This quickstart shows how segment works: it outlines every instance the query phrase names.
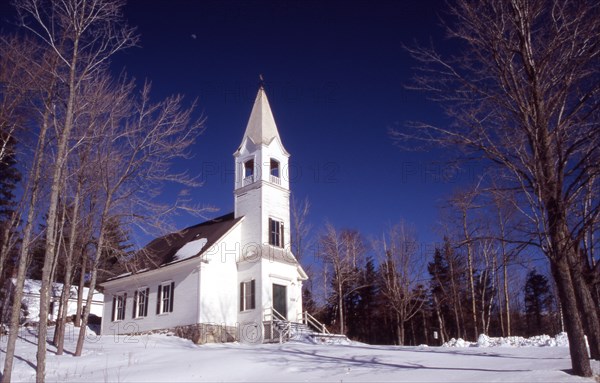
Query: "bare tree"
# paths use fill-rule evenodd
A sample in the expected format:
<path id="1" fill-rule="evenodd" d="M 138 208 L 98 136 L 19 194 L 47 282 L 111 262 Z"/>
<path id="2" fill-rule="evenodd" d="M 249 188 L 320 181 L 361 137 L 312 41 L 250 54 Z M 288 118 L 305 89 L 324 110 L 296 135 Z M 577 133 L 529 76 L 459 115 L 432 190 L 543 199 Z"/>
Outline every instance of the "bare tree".
<path id="1" fill-rule="evenodd" d="M 600 323 L 585 276 L 591 272 L 590 266 L 581 255 L 581 241 L 600 215 L 600 206 L 597 195 L 585 213 L 580 210 L 587 190 L 599 190 L 600 156 L 600 130 L 598 126 L 598 103 L 600 55 L 599 41 L 600 27 L 599 9 L 593 2 L 555 0 L 460 1 L 449 7 L 454 21 L 445 28 L 460 46 L 457 56 L 445 58 L 433 49 L 419 47 L 409 50 L 422 69 L 416 76 L 414 88 L 426 91 L 443 106 L 455 122 L 450 128 L 428 124 L 414 124 L 410 132 L 394 132 L 397 139 L 416 139 L 448 146 L 458 146 L 487 160 L 502 176 L 502 183 L 517 193 L 520 212 L 529 222 L 531 229 L 527 243 L 541 248 L 550 261 L 560 297 L 569 340 L 573 370 L 577 375 L 588 376 L 592 374 L 584 339 L 584 325 L 587 332 L 592 357 L 600 359 Z"/>
<path id="2" fill-rule="evenodd" d="M 31 165 L 25 177 L 25 187 L 21 197 L 21 202 L 14 214 L 13 223 L 18 222 L 20 218 L 15 215 L 19 214 L 25 217 L 21 230 L 22 232 L 21 243 L 18 255 L 17 274 L 15 285 L 10 322 L 10 330 L 7 343 L 3 375 L 3 382 L 11 381 L 12 368 L 19 325 L 19 321 L 23 289 L 27 268 L 29 264 L 31 248 L 34 240 L 34 225 L 41 212 L 41 195 L 45 187 L 43 177 L 44 165 L 47 161 L 46 153 L 48 132 L 53 127 L 52 110 L 53 95 L 56 90 L 56 82 L 44 73 L 49 69 L 55 67 L 57 60 L 50 57 L 33 42 L 26 40 L 27 45 L 23 46 L 16 40 L 12 40 L 12 47 L 15 51 L 25 53 L 18 57 L 28 69 L 24 72 L 26 77 L 32 77 L 31 83 L 36 85 L 31 90 L 33 99 L 37 100 L 34 110 L 39 126 L 36 136 Z M 19 82 L 10 84 L 12 86 L 20 86 Z M 35 49 L 27 49 L 27 47 L 35 47 Z"/>
<path id="3" fill-rule="evenodd" d="M 503 190 L 499 188 L 492 188 L 491 195 L 491 204 L 490 209 L 495 210 L 496 221 L 493 225 L 497 226 L 497 232 L 494 236 L 499 245 L 499 252 L 501 273 L 497 273 L 498 284 L 500 324 L 501 324 L 503 336 L 511 336 L 512 330 L 511 311 L 511 293 L 509 277 L 509 266 L 517 261 L 520 253 L 525 248 L 525 244 L 515 244 L 511 243 L 511 238 L 517 236 L 516 232 L 520 224 L 515 218 L 518 214 L 512 192 Z M 500 282 L 500 274 L 502 278 Z"/>
<path id="4" fill-rule="evenodd" d="M 480 193 L 477 187 L 476 188 L 458 193 L 451 199 L 451 204 L 458 212 L 460 217 L 462 238 L 459 243 L 459 247 L 466 247 L 467 259 L 468 285 L 471 302 L 471 322 L 473 333 L 473 339 L 477 339 L 479 332 L 477 324 L 477 314 L 475 284 L 475 242 L 478 235 L 477 228 L 470 219 L 469 215 L 472 210 L 480 208 L 476 200 Z"/>
<path id="5" fill-rule="evenodd" d="M 121 10 L 124 3 L 119 0 L 94 0 L 90 1 L 74 0 L 44 1 L 36 0 L 25 0 L 15 4 L 22 26 L 34 35 L 56 58 L 58 65 L 50 70 L 52 76 L 63 84 L 65 89 L 54 96 L 62 99 L 53 101 L 52 116 L 57 134 L 55 152 L 54 165 L 51 171 L 50 196 L 47 217 L 46 251 L 42 275 L 42 284 L 40 294 L 40 316 L 36 376 L 36 381 L 43 382 L 45 375 L 46 336 L 47 330 L 48 297 L 52 267 L 55 261 L 57 236 L 56 232 L 58 215 L 59 195 L 64 176 L 65 166 L 68 155 L 68 146 L 76 116 L 75 104 L 83 82 L 98 73 L 114 53 L 135 43 L 136 39 L 133 31 L 122 22 Z"/>
<path id="6" fill-rule="evenodd" d="M 106 231 L 111 217 L 126 215 L 131 218 L 156 221 L 175 210 L 180 209 L 199 214 L 203 211 L 203 207 L 188 205 L 186 200 L 176 200 L 172 203 L 154 203 L 166 181 L 196 187 L 200 184 L 185 173 L 174 173 L 171 169 L 171 162 L 178 158 L 187 158 L 189 149 L 203 129 L 203 120 L 192 120 L 192 114 L 195 104 L 185 109 L 182 96 L 172 96 L 161 102 L 154 103 L 150 101 L 150 85 L 146 84 L 137 96 L 130 94 L 132 83 L 122 83 L 117 88 L 104 93 L 108 118 L 102 120 L 103 124 L 94 127 L 96 132 L 100 131 L 94 167 L 98 173 L 98 183 L 99 197 L 96 234 L 97 242 L 90 269 L 89 291 L 82 319 L 81 327 L 86 327 L 97 277 L 99 265 L 106 246 Z M 81 355 L 86 331 L 80 331 L 75 355 Z M 115 94 L 124 102 L 114 103 Z"/>
<path id="7" fill-rule="evenodd" d="M 302 260 L 308 245 L 307 239 L 311 229 L 311 226 L 308 220 L 310 209 L 310 203 L 307 197 L 301 201 L 296 200 L 292 194 L 291 203 L 291 208 L 292 230 L 291 237 L 292 251 L 298 261 Z"/>
<path id="8" fill-rule="evenodd" d="M 319 240 L 319 249 L 318 254 L 325 264 L 326 273 L 331 279 L 326 278 L 324 283 L 332 283 L 334 290 L 334 305 L 337 309 L 340 332 L 344 335 L 346 331 L 345 322 L 345 298 L 350 294 L 365 286 L 357 286 L 356 284 L 360 277 L 359 268 L 364 259 L 365 249 L 363 242 L 358 232 L 346 230 L 339 231 L 327 222 L 324 233 Z"/>
<path id="9" fill-rule="evenodd" d="M 406 323 L 419 313 L 425 301 L 418 281 L 422 278 L 425 264 L 420 258 L 416 236 L 406 223 L 403 222 L 391 228 L 378 247 L 383 254 L 380 263 L 382 283 L 382 292 L 396 316 L 398 342 L 399 346 L 405 344 L 405 335 L 404 328 Z"/>

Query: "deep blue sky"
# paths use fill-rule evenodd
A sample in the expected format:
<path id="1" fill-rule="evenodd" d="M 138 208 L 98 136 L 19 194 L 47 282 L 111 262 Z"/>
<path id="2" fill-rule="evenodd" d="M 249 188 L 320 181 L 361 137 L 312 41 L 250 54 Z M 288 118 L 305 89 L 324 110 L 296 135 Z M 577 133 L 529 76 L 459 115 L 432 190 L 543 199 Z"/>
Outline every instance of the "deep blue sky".
<path id="1" fill-rule="evenodd" d="M 194 173 L 203 173 L 205 185 L 193 193 L 197 201 L 221 209 L 214 216 L 233 211 L 233 153 L 241 141 L 257 89 L 259 74 L 263 74 L 267 93 L 283 143 L 292 156 L 291 165 L 296 171 L 291 187 L 296 198 L 308 197 L 312 205 L 311 218 L 316 231 L 327 219 L 337 227 L 357 229 L 368 236 L 379 236 L 386 228 L 402 219 L 414 224 L 425 248 L 440 238 L 434 231 L 438 217 L 438 209 L 449 192 L 472 178 L 468 171 L 446 180 L 440 178 L 447 170 L 430 162 L 441 158 L 437 152 L 404 152 L 394 146 L 387 133 L 388 129 L 411 120 L 441 121 L 440 109 L 421 95 L 402 88 L 410 79 L 413 63 L 401 45 L 432 40 L 438 46 L 449 49 L 437 19 L 444 6 L 442 1 L 354 1 L 342 2 L 320 1 L 130 1 L 125 10 L 129 24 L 137 27 L 141 37 L 141 47 L 128 50 L 114 60 L 115 69 L 125 68 L 127 72 L 141 81 L 147 78 L 153 82 L 153 93 L 157 98 L 178 92 L 199 101 L 199 112 L 206 117 L 206 130 L 194 147 L 195 159 L 177 165 Z M 177 224 L 182 227 L 196 223 L 197 217 L 180 217 Z M 8 5 L 1 4 L 2 26 L 7 29 Z"/>

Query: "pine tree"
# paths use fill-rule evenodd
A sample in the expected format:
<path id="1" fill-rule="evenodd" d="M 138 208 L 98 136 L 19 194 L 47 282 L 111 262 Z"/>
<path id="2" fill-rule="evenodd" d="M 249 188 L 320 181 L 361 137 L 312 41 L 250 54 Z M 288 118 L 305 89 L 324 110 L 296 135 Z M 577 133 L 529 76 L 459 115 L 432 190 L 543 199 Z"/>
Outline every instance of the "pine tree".
<path id="1" fill-rule="evenodd" d="M 5 138 L 6 137 L 1 137 L 0 142 L 6 142 L 6 151 L 7 153 L 0 162 L 0 222 L 3 222 L 7 220 L 14 210 L 16 204 L 14 191 L 21 179 L 21 175 L 16 166 L 17 165 L 16 150 L 16 142 L 13 136 Z"/>
<path id="2" fill-rule="evenodd" d="M 435 313 L 436 323 L 436 327 L 439 331 L 443 343 L 448 335 L 449 317 L 450 319 L 448 303 L 452 299 L 448 290 L 450 283 L 449 267 L 440 249 L 436 247 L 433 261 L 428 264 L 428 271 L 431 276 L 430 284 L 431 304 Z M 451 331 L 452 335 L 456 332 Z"/>
<path id="3" fill-rule="evenodd" d="M 15 223 L 12 216 L 16 207 L 15 190 L 21 179 L 21 174 L 17 168 L 16 147 L 16 141 L 13 136 L 9 136 L 5 133 L 0 131 L 0 143 L 4 146 L 2 150 L 4 154 L 0 160 L 0 251 L 3 253 L 0 259 L 3 263 L 0 267 L 0 286 L 4 286 L 4 279 L 12 273 L 8 266 L 14 263 L 7 261 L 14 256 L 15 244 L 15 240 L 10 241 L 13 236 Z"/>
<path id="4" fill-rule="evenodd" d="M 316 315 L 319 310 L 318 306 L 312 295 L 312 289 L 306 285 L 303 285 L 302 294 L 302 302 L 303 310 L 314 316 L 315 315 Z"/>
<path id="5" fill-rule="evenodd" d="M 99 281 L 127 272 L 131 271 L 129 263 L 133 261 L 133 246 L 129 241 L 129 234 L 128 230 L 124 228 L 122 223 L 119 218 L 114 216 L 109 218 L 106 229 L 105 238 L 105 254 L 103 254 L 99 267 L 99 272 L 98 277 Z"/>
<path id="6" fill-rule="evenodd" d="M 359 328 L 359 340 L 369 343 L 375 343 L 377 327 L 374 324 L 378 322 L 375 318 L 379 315 L 378 308 L 377 296 L 380 292 L 377 283 L 377 272 L 374 261 L 372 257 L 368 257 L 360 281 L 361 286 L 360 293 L 360 299 L 356 309 L 360 318 L 358 322 Z"/>
<path id="7" fill-rule="evenodd" d="M 550 291 L 548 280 L 544 275 L 538 273 L 534 268 L 528 273 L 525 285 L 525 294 L 524 298 L 526 322 L 527 326 L 527 335 L 537 335 L 545 333 L 549 330 L 549 322 L 544 320 L 546 316 L 552 309 L 552 295 Z"/>

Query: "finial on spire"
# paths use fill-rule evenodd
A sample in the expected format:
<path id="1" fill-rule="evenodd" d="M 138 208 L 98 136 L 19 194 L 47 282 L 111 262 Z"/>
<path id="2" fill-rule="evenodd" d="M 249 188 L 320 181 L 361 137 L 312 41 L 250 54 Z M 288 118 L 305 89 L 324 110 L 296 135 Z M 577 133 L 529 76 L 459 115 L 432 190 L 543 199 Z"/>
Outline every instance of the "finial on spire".
<path id="1" fill-rule="evenodd" d="M 265 89 L 264 88 L 264 79 L 262 74 L 259 74 L 259 88 Z"/>

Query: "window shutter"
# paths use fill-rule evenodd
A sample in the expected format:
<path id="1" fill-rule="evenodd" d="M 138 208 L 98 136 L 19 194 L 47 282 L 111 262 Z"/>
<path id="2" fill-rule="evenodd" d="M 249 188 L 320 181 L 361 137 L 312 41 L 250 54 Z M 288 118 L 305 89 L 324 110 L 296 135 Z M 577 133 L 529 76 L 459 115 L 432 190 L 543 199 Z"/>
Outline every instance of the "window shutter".
<path id="1" fill-rule="evenodd" d="M 174 291 L 175 283 L 173 282 L 171 282 L 171 290 L 170 303 L 169 312 L 173 312 L 174 302 Z"/>
<path id="2" fill-rule="evenodd" d="M 112 321 L 115 321 L 116 319 L 116 311 L 115 313 L 116 307 L 116 301 L 117 297 L 115 296 L 113 296 L 112 314 L 111 317 L 112 317 Z"/>
<path id="3" fill-rule="evenodd" d="M 282 249 L 285 245 L 284 236 L 284 224 L 285 223 L 281 222 L 280 227 L 280 232 L 281 230 L 280 237 L 280 247 L 282 247 Z"/>
<path id="4" fill-rule="evenodd" d="M 160 314 L 161 301 L 161 297 L 162 287 L 161 285 L 158 286 L 157 297 L 156 314 Z"/>
<path id="5" fill-rule="evenodd" d="M 121 319 L 125 319 L 126 308 L 127 294 L 128 293 L 124 293 L 123 300 L 123 308 L 122 312 L 123 314 L 123 318 Z"/>
<path id="6" fill-rule="evenodd" d="M 138 290 L 135 290 L 134 293 L 133 303 L 132 318 L 136 318 L 138 316 L 140 314 L 135 312 L 138 310 Z"/>
<path id="7" fill-rule="evenodd" d="M 255 309 L 255 280 L 251 280 L 250 285 L 251 292 L 250 305 L 249 309 Z"/>
<path id="8" fill-rule="evenodd" d="M 244 311 L 244 282 L 240 283 L 240 311 Z"/>
<path id="9" fill-rule="evenodd" d="M 146 317 L 148 313 L 149 294 L 149 288 L 146 288 L 145 293 L 145 300 L 143 316 Z"/>

